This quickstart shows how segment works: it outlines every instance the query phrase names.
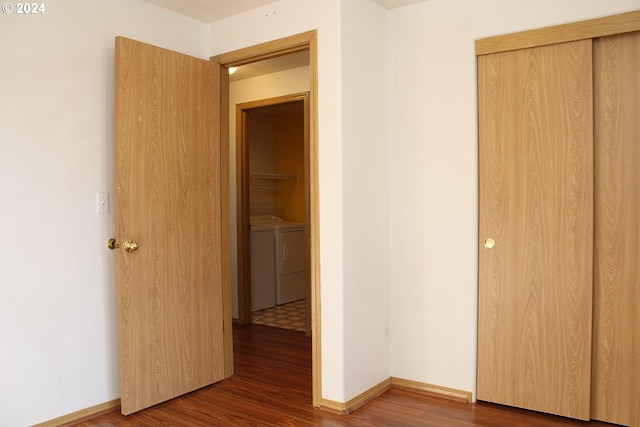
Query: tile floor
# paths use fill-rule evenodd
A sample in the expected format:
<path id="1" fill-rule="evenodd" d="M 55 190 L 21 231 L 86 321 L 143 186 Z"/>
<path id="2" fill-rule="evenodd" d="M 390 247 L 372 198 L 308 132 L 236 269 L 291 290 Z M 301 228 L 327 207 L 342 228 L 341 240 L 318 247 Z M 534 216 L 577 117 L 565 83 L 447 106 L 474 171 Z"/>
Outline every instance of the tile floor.
<path id="1" fill-rule="evenodd" d="M 270 326 L 286 329 L 290 329 L 300 331 L 305 331 L 305 299 L 259 311 L 253 313 L 252 319 L 252 323 L 260 324 Z"/>

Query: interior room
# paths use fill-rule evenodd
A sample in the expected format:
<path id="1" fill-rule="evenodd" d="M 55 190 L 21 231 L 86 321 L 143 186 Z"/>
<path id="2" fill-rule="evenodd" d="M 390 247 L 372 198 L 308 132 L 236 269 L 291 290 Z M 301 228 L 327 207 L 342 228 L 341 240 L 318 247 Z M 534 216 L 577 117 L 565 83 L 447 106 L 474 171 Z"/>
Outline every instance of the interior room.
<path id="1" fill-rule="evenodd" d="M 241 324 L 251 321 L 252 313 L 269 309 L 252 320 L 262 323 L 276 321 L 280 324 L 310 333 L 308 317 L 309 300 L 307 293 L 310 286 L 308 259 L 303 243 L 305 229 L 308 233 L 308 181 L 305 154 L 308 150 L 308 134 L 309 52 L 305 50 L 237 67 L 230 76 L 229 91 L 229 120 L 230 138 L 245 146 L 245 150 L 236 150 L 236 159 L 231 167 L 236 176 L 247 175 L 244 181 L 236 181 L 236 185 L 244 185 L 243 191 L 237 191 L 234 204 L 235 218 L 244 218 L 245 224 L 236 223 L 237 233 L 231 242 L 232 246 L 250 246 L 249 250 L 236 252 L 249 261 L 245 264 L 237 263 L 237 258 L 232 255 L 232 261 L 236 261 L 231 270 L 239 273 L 232 278 L 232 318 Z M 264 250 L 280 242 L 280 229 L 296 233 L 298 264 L 287 278 L 298 282 L 296 297 L 288 304 L 275 304 L 276 292 L 264 291 L 270 288 L 276 288 L 279 257 L 286 248 L 272 249 L 265 255 Z M 273 276 L 273 284 L 265 285 L 265 274 Z M 273 304 L 264 302 L 265 296 L 274 300 Z M 240 164 L 247 164 L 246 170 L 240 170 Z M 251 229 L 250 234 L 241 235 L 247 228 Z M 245 133 L 237 133 L 239 129 L 246 129 Z M 243 265 L 248 267 L 239 272 Z"/>
<path id="2" fill-rule="evenodd" d="M 3 426 L 48 425 L 118 407 L 122 399 L 120 350 L 128 347 L 119 339 L 119 298 L 116 256 L 143 254 L 148 242 L 126 246 L 121 236 L 120 249 L 110 251 L 104 243 L 117 234 L 116 211 L 121 203 L 115 170 L 123 166 L 116 148 L 116 80 L 127 73 L 116 73 L 116 37 L 120 36 L 203 61 L 302 34 L 315 34 L 311 63 L 253 78 L 229 82 L 228 105 L 228 141 L 223 141 L 228 170 L 217 189 L 228 194 L 228 227 L 219 232 L 228 237 L 229 246 L 221 251 L 229 289 L 228 318 L 239 318 L 239 220 L 238 204 L 236 106 L 285 95 L 310 93 L 311 139 L 315 142 L 311 173 L 278 168 L 274 155 L 273 170 L 252 171 L 293 176 L 292 191 L 277 191 L 285 199 L 255 196 L 254 214 L 275 215 L 313 232 L 314 252 L 308 264 L 316 314 L 314 394 L 317 406 L 344 413 L 394 384 L 452 394 L 473 402 L 482 397 L 479 385 L 479 260 L 490 236 L 480 236 L 478 63 L 477 40 L 640 11 L 640 0 L 417 0 L 262 0 L 247 9 L 228 11 L 226 15 L 194 16 L 194 10 L 171 10 L 163 0 L 41 0 L 30 13 L 18 13 L 18 3 L 7 2 L 0 17 L 0 143 L 0 379 L 0 422 Z M 288 204 L 297 197 L 293 190 L 304 184 L 313 199 L 303 215 Z M 637 260 L 637 244 L 624 258 Z M 146 123 L 140 115 L 130 114 L 132 122 Z M 310 81 L 311 68 L 318 78 Z"/>
<path id="3" fill-rule="evenodd" d="M 249 196 L 251 267 L 250 282 L 252 301 L 252 322 L 281 328 L 305 331 L 305 301 L 307 283 L 305 247 L 305 174 L 304 159 L 305 125 L 303 100 L 249 109 L 246 115 L 249 152 Z"/>

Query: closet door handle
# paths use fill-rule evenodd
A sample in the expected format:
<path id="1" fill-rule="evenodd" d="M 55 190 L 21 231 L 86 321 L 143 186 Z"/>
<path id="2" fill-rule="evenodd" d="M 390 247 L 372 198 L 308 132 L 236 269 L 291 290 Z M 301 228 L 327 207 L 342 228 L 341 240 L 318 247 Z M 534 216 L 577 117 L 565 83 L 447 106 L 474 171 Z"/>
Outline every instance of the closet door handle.
<path id="1" fill-rule="evenodd" d="M 484 240 L 484 247 L 488 249 L 492 249 L 495 245 L 496 243 L 494 239 L 489 237 Z"/>

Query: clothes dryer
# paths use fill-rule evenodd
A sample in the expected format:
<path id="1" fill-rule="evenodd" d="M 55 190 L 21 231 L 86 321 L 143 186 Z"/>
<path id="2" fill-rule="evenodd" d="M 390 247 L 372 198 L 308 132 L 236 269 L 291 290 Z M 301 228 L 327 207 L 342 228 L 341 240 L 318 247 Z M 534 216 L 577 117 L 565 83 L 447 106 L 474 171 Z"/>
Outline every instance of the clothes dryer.
<path id="1" fill-rule="evenodd" d="M 289 222 L 275 215 L 250 216 L 251 243 L 252 310 L 254 311 L 299 300 L 305 298 L 306 278 L 305 233 L 305 224 Z M 267 244 L 269 234 L 271 238 L 271 245 Z"/>
<path id="2" fill-rule="evenodd" d="M 279 305 L 303 299 L 305 298 L 306 268 L 305 245 L 305 229 L 304 224 L 291 223 L 278 226 L 275 236 L 276 241 L 275 243 L 277 251 L 276 256 L 276 304 Z"/>

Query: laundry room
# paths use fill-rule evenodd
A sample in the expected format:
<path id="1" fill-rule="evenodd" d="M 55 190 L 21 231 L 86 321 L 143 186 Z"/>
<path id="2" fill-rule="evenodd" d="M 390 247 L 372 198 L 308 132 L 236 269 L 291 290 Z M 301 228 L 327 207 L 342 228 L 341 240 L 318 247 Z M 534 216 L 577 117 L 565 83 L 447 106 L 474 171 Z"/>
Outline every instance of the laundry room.
<path id="1" fill-rule="evenodd" d="M 303 101 L 289 102 L 250 109 L 248 114 L 247 127 L 249 154 L 250 192 L 250 215 L 274 215 L 291 222 L 305 222 L 304 185 L 304 108 Z"/>
<path id="2" fill-rule="evenodd" d="M 245 121 L 247 140 L 249 179 L 250 276 L 252 322 L 290 329 L 305 331 L 305 300 L 307 281 L 305 245 L 305 166 L 304 162 L 305 134 L 304 100 L 296 100 L 267 105 L 246 110 Z"/>
<path id="3" fill-rule="evenodd" d="M 285 327 L 305 330 L 307 335 L 311 334 L 311 312 L 310 281 L 312 256 L 309 245 L 303 242 L 310 242 L 310 130 L 309 113 L 311 81 L 309 77 L 309 50 L 303 50 L 239 66 L 229 77 L 229 121 L 231 200 L 231 285 L 232 313 L 234 323 L 243 324 L 259 322 L 254 312 L 261 311 L 260 315 L 277 312 Z M 303 229 L 296 234 L 286 234 L 287 239 L 294 236 L 299 250 L 290 242 L 276 251 L 275 245 L 271 255 L 260 249 L 260 243 L 251 240 L 268 226 L 278 231 L 273 238 L 273 246 L 280 242 L 275 240 L 287 225 Z M 284 282 L 288 284 L 296 278 L 300 284 L 293 287 L 298 290 L 293 297 L 281 297 L 280 302 L 294 298 L 299 303 L 276 304 L 280 274 L 276 275 L 276 267 L 287 267 L 292 275 Z M 252 271 L 252 259 L 254 270 L 257 262 L 273 270 L 273 284 L 265 284 L 263 279 L 272 275 Z M 301 307 L 299 318 L 306 326 L 289 323 L 296 316 L 280 313 L 293 307 Z M 293 265 L 289 260 L 303 263 L 302 267 Z M 259 227 L 255 221 L 262 221 Z"/>

